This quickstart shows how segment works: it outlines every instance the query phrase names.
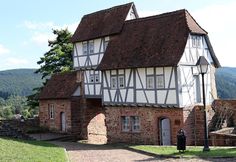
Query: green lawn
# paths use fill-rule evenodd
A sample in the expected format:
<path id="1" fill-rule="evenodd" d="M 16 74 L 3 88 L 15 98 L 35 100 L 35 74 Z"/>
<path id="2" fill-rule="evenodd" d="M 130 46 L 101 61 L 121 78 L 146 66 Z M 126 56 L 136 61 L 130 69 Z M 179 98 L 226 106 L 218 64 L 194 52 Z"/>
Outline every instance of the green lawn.
<path id="1" fill-rule="evenodd" d="M 9 138 L 0 138 L 0 161 L 9 162 L 13 162 L 11 161 L 18 162 L 63 162 L 67 161 L 66 159 L 66 155 L 63 148 L 54 145 L 46 142 L 38 141 L 31 141 L 21 140 Z"/>
<path id="2" fill-rule="evenodd" d="M 195 147 L 191 146 L 187 147 L 185 152 L 183 153 L 179 153 L 179 151 L 173 146 L 159 146 L 141 145 L 137 145 L 135 146 L 129 146 L 130 148 L 147 152 L 152 153 L 159 155 L 173 156 L 180 157 L 178 156 L 187 157 L 236 157 L 236 147 L 234 148 L 213 147 L 210 147 L 211 150 L 208 152 L 204 152 L 202 151 L 203 147 L 199 146 Z"/>

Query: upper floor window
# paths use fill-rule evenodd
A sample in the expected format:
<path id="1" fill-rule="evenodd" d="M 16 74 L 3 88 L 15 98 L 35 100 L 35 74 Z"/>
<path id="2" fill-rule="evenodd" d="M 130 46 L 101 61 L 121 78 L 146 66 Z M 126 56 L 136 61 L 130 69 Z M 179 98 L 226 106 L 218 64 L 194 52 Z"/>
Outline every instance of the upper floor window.
<path id="1" fill-rule="evenodd" d="M 94 42 L 92 41 L 93 42 L 89 42 L 89 53 L 92 54 L 94 53 Z"/>
<path id="2" fill-rule="evenodd" d="M 125 83 L 124 76 L 118 76 L 118 87 L 120 88 L 124 88 L 125 87 Z"/>
<path id="3" fill-rule="evenodd" d="M 157 78 L 156 82 L 157 80 L 157 88 L 164 88 L 164 76 L 162 75 L 158 75 Z"/>
<path id="4" fill-rule="evenodd" d="M 87 55 L 87 50 L 88 50 L 87 46 L 87 42 L 84 42 L 82 48 L 84 56 L 85 55 Z"/>
<path id="5" fill-rule="evenodd" d="M 49 104 L 49 115 L 50 119 L 54 119 L 54 104 Z"/>
<path id="6" fill-rule="evenodd" d="M 146 85 L 147 89 L 154 89 L 154 76 L 147 76 L 147 81 Z"/>
<path id="7" fill-rule="evenodd" d="M 94 75 L 92 74 L 90 74 L 89 78 L 89 82 L 92 83 L 94 83 Z"/>
<path id="8" fill-rule="evenodd" d="M 116 76 L 112 76 L 114 77 L 111 77 L 111 89 L 116 89 L 117 87 L 117 81 Z"/>
<path id="9" fill-rule="evenodd" d="M 95 74 L 95 83 L 98 83 L 100 79 L 99 78 L 99 74 Z"/>
<path id="10" fill-rule="evenodd" d="M 200 47 L 201 45 L 201 37 L 199 36 L 192 36 L 192 46 L 195 47 Z"/>

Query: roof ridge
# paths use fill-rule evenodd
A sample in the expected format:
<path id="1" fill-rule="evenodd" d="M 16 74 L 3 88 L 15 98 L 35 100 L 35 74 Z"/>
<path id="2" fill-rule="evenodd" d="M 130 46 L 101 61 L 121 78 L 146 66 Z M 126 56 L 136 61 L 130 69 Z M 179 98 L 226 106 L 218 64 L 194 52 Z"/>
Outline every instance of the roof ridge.
<path id="1" fill-rule="evenodd" d="M 209 33 L 204 29 L 199 25 L 199 24 L 188 11 L 189 10 L 185 10 L 185 17 L 187 25 L 190 31 L 191 31 L 188 23 L 187 16 L 188 14 L 192 20 L 196 23 L 196 25 L 206 33 Z"/>
<path id="2" fill-rule="evenodd" d="M 82 17 L 84 17 L 96 14 L 100 12 L 105 12 L 113 10 L 117 8 L 127 6 L 135 3 L 133 2 L 129 2 L 131 3 L 128 3 L 120 5 L 115 6 L 105 9 L 97 11 L 87 14 Z"/>
<path id="3" fill-rule="evenodd" d="M 163 13 L 156 15 L 144 17 L 139 18 L 125 21 L 125 23 L 129 23 L 141 21 L 147 21 L 145 20 L 155 19 L 162 18 L 173 15 L 178 14 L 178 13 L 188 11 L 185 9 L 181 9 L 179 10 L 168 12 Z"/>

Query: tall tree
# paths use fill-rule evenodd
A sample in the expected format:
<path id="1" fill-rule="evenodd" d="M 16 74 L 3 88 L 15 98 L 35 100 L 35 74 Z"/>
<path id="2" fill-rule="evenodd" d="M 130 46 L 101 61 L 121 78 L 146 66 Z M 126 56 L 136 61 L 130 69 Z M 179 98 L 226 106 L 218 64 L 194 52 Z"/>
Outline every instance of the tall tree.
<path id="1" fill-rule="evenodd" d="M 72 34 L 67 30 L 69 29 L 64 29 L 60 30 L 53 30 L 53 34 L 57 35 L 55 40 L 49 40 L 48 42 L 48 46 L 52 48 L 47 52 L 40 59 L 40 60 L 36 63 L 40 65 L 40 68 L 35 72 L 37 73 L 41 73 L 43 78 L 51 76 L 52 74 L 61 72 L 68 71 L 72 70 L 73 66 L 72 55 L 73 46 L 71 42 L 70 41 Z"/>
<path id="2" fill-rule="evenodd" d="M 40 67 L 35 73 L 41 73 L 42 75 L 42 79 L 46 79 L 43 85 L 45 85 L 47 80 L 52 74 L 57 73 L 68 71 L 71 71 L 73 68 L 73 64 L 72 55 L 73 45 L 70 41 L 72 34 L 67 30 L 69 29 L 64 29 L 60 30 L 53 30 L 53 34 L 57 35 L 55 40 L 50 40 L 48 41 L 48 45 L 51 49 L 43 55 L 37 63 L 38 65 L 39 63 Z M 38 108 L 39 104 L 38 98 L 40 92 L 43 87 L 39 87 L 34 89 L 34 94 L 30 95 L 27 100 L 28 106 L 29 106 L 34 109 Z"/>

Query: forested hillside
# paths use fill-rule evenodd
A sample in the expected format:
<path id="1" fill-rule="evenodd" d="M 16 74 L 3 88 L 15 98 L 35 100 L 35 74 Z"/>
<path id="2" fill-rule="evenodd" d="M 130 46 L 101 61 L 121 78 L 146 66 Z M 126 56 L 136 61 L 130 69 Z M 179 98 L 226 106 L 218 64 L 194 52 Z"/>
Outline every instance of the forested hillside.
<path id="1" fill-rule="evenodd" d="M 34 73 L 35 69 L 14 69 L 16 70 L 12 70 L 0 71 L 0 97 L 5 99 L 9 97 L 10 95 L 25 96 L 32 94 L 32 89 L 38 87 L 42 85 L 42 81 L 41 76 L 40 74 L 36 74 Z M 216 82 L 217 86 L 218 96 L 223 99 L 236 99 L 236 68 L 223 67 L 216 70 Z"/>
<path id="2" fill-rule="evenodd" d="M 218 94 L 219 98 L 226 99 L 236 99 L 236 68 L 222 67 L 224 68 L 221 68 L 217 69 L 216 76 L 216 81 Z"/>
<path id="3" fill-rule="evenodd" d="M 31 94 L 32 94 L 32 89 L 38 87 L 42 85 L 42 81 L 41 76 L 40 74 L 36 74 L 33 72 L 37 69 L 14 69 L 16 70 L 12 70 L 0 71 L 0 97 L 5 99 L 9 97 L 10 95 L 23 96 L 27 96 Z"/>

